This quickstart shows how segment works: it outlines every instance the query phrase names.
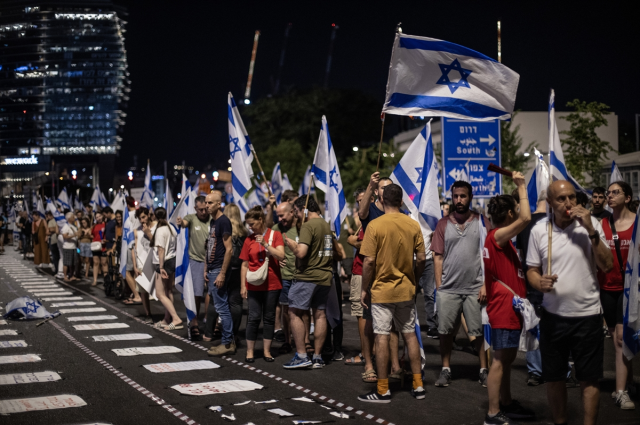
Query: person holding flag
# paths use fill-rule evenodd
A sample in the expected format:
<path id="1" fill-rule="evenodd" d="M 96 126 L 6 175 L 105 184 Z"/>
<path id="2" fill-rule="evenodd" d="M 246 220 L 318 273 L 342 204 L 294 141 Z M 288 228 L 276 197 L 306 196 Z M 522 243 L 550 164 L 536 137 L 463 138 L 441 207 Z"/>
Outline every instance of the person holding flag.
<path id="1" fill-rule="evenodd" d="M 141 196 L 140 202 L 140 206 L 144 206 L 152 210 L 154 209 L 154 201 L 153 201 L 155 194 L 152 188 L 151 182 L 150 161 L 148 161 L 147 164 L 145 177 L 144 184 L 144 190 Z"/>

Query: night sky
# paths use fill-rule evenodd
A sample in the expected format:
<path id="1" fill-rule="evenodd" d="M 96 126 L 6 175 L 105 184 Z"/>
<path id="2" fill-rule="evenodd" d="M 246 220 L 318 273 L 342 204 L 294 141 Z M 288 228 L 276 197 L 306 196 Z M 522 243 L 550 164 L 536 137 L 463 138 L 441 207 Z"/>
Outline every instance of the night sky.
<path id="1" fill-rule="evenodd" d="M 525 111 L 546 110 L 550 87 L 555 89 L 557 110 L 566 110 L 565 103 L 575 98 L 606 103 L 619 117 L 620 126 L 634 131 L 634 113 L 640 113 L 640 60 L 640 11 L 636 2 L 509 2 L 421 1 L 316 2 L 184 1 L 114 0 L 128 9 L 126 41 L 132 90 L 118 168 L 123 169 L 133 165 L 132 155 L 138 155 L 138 162 L 151 158 L 152 168 L 160 171 L 161 161 L 168 159 L 170 165 L 186 160 L 188 164 L 200 167 L 208 163 L 225 164 L 228 157 L 227 92 L 231 91 L 238 100 L 243 99 L 255 29 L 261 31 L 251 98 L 255 101 L 270 94 L 276 76 L 286 25 L 292 23 L 280 89 L 290 87 L 307 88 L 323 85 L 332 22 L 339 25 L 329 82 L 329 87 L 358 89 L 370 94 L 383 103 L 395 26 L 400 21 L 404 33 L 441 39 L 462 45 L 497 58 L 496 21 L 502 20 L 502 62 L 521 75 L 515 108 Z"/>

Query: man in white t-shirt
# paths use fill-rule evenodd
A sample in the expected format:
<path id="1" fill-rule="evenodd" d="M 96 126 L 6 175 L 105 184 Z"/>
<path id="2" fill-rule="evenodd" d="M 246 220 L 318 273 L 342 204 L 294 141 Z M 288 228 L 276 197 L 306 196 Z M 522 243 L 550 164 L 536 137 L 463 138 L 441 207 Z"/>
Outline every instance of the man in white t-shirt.
<path id="1" fill-rule="evenodd" d="M 78 280 L 78 278 L 74 276 L 74 267 L 76 264 L 76 253 L 78 238 L 78 228 L 72 223 L 75 223 L 75 217 L 72 212 L 68 212 L 65 216 L 67 223 L 62 227 L 61 234 L 63 238 L 63 267 L 64 281 L 69 282 Z M 69 279 L 69 275 L 71 275 L 71 279 Z"/>
<path id="2" fill-rule="evenodd" d="M 540 349 L 542 361 L 542 376 L 547 385 L 548 398 L 555 424 L 567 424 L 566 366 L 571 353 L 576 370 L 576 378 L 580 381 L 584 410 L 584 424 L 594 424 L 597 418 L 599 403 L 598 380 L 603 376 L 603 360 L 604 342 L 599 287 L 596 267 L 605 272 L 612 269 L 612 256 L 599 221 L 591 217 L 590 211 L 576 203 L 576 192 L 568 181 L 555 181 L 549 187 L 547 201 L 552 210 L 551 274 L 547 273 L 549 247 L 548 240 L 549 220 L 543 219 L 534 226 L 530 235 L 527 258 L 527 278 L 532 287 L 544 293 L 540 326 Z"/>

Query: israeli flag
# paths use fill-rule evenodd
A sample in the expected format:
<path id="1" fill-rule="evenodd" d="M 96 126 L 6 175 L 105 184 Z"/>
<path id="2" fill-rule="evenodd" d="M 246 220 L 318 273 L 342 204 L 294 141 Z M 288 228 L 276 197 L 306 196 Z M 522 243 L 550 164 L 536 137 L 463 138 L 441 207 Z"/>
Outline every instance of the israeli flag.
<path id="1" fill-rule="evenodd" d="M 70 200 L 67 192 L 66 187 L 59 193 L 57 200 L 63 209 L 70 210 L 72 209 Z"/>
<path id="2" fill-rule="evenodd" d="M 73 196 L 74 209 L 79 210 L 77 211 L 82 211 L 86 212 L 86 209 L 85 209 L 83 204 L 77 196 Z"/>
<path id="3" fill-rule="evenodd" d="M 45 217 L 45 208 L 41 197 L 37 195 L 36 210 L 42 219 L 43 218 Z"/>
<path id="4" fill-rule="evenodd" d="M 622 174 L 617 166 L 617 165 L 614 160 L 613 163 L 612 161 L 610 184 L 611 183 L 618 181 L 624 181 Z"/>
<path id="5" fill-rule="evenodd" d="M 247 198 L 246 203 L 248 207 L 248 208 L 252 208 L 256 206 L 260 206 L 262 207 L 263 205 L 260 200 L 257 193 L 257 190 L 255 190 L 251 192 Z"/>
<path id="6" fill-rule="evenodd" d="M 540 195 L 543 190 L 547 190 L 550 182 L 549 179 L 549 171 L 542 154 L 538 150 L 534 148 L 535 167 L 527 187 L 527 191 L 530 205 L 530 209 L 532 213 L 536 210 Z"/>
<path id="7" fill-rule="evenodd" d="M 90 206 L 91 204 L 95 210 L 98 206 L 101 209 L 109 206 L 109 204 L 106 200 L 106 199 L 100 190 L 99 186 L 95 186 L 93 193 L 90 200 Z"/>
<path id="8" fill-rule="evenodd" d="M 126 200 L 125 196 L 122 192 L 118 192 L 114 198 L 111 205 L 114 212 L 114 213 L 119 210 L 123 212 L 125 208 L 126 210 Z"/>
<path id="9" fill-rule="evenodd" d="M 163 206 L 167 212 L 167 216 L 170 217 L 172 212 L 173 212 L 174 206 L 174 202 L 173 197 L 170 190 L 168 179 L 166 179 L 165 182 L 165 194 L 163 204 Z"/>
<path id="10" fill-rule="evenodd" d="M 110 205 L 106 198 L 104 194 L 100 190 L 100 204 L 101 208 L 109 207 Z"/>
<path id="11" fill-rule="evenodd" d="M 413 36 L 397 33 L 395 39 L 391 61 L 385 103 L 382 112 L 400 115 L 423 116 L 438 116 L 479 121 L 486 121 L 496 119 L 509 119 L 513 112 L 519 80 L 519 75 L 496 60 L 468 48 L 449 42 L 430 38 Z"/>
<path id="12" fill-rule="evenodd" d="M 132 222 L 129 218 L 129 210 L 127 207 L 123 197 L 123 209 L 124 213 L 123 220 L 123 231 L 121 244 L 120 261 L 120 272 L 123 278 L 126 279 L 126 273 L 127 257 L 128 251 L 132 246 L 134 242 L 134 232 L 136 230 L 132 228 Z"/>
<path id="13" fill-rule="evenodd" d="M 66 224 L 67 224 L 67 222 L 63 214 L 59 212 L 57 208 L 54 204 L 50 199 L 47 199 L 47 203 L 46 210 L 51 212 L 55 220 L 57 225 L 61 228 Z"/>
<path id="14" fill-rule="evenodd" d="M 286 173 L 283 175 L 282 186 L 283 192 L 287 190 L 293 190 L 293 188 Z"/>
<path id="15" fill-rule="evenodd" d="M 309 192 L 311 195 L 315 194 L 315 189 L 312 184 L 311 177 L 311 166 L 308 166 L 306 171 L 305 172 L 303 180 L 298 190 L 299 196 L 306 196 Z"/>
<path id="16" fill-rule="evenodd" d="M 633 236 L 629 248 L 627 262 L 625 270 L 625 279 L 623 295 L 623 353 L 630 361 L 640 350 L 640 285 L 639 280 L 640 260 L 640 256 L 638 248 L 640 240 L 638 236 L 639 228 L 640 208 L 636 214 L 633 230 Z"/>
<path id="17" fill-rule="evenodd" d="M 549 131 L 549 148 L 550 156 L 549 161 L 550 173 L 552 181 L 561 180 L 569 181 L 574 187 L 576 191 L 580 191 L 587 194 L 591 193 L 584 189 L 569 173 L 566 167 L 563 152 L 555 118 L 555 93 L 552 88 L 550 96 L 548 109 L 549 113 L 548 123 Z"/>
<path id="18" fill-rule="evenodd" d="M 491 327 L 486 309 L 486 306 L 482 306 L 482 323 L 483 329 L 484 343 L 483 347 L 485 351 L 490 349 L 491 345 Z"/>
<path id="19" fill-rule="evenodd" d="M 152 211 L 154 207 L 154 200 L 155 194 L 152 189 L 150 167 L 150 162 L 147 163 L 145 178 L 144 183 L 144 190 L 141 197 L 140 204 L 141 206 L 149 208 Z"/>
<path id="20" fill-rule="evenodd" d="M 426 363 L 426 357 L 423 345 L 421 334 L 421 328 L 419 322 L 418 311 L 417 306 L 414 306 L 415 314 L 415 332 L 419 345 L 420 352 L 421 358 L 421 368 L 423 369 Z"/>
<path id="21" fill-rule="evenodd" d="M 479 228 L 479 253 L 481 261 L 482 274 L 483 282 L 485 279 L 485 274 L 484 261 L 483 261 L 487 232 L 484 220 L 484 216 L 480 213 L 478 222 Z M 486 305 L 482 309 L 482 320 L 484 340 L 484 347 L 485 351 L 489 349 L 491 345 L 491 328 L 487 312 L 486 311 Z"/>
<path id="22" fill-rule="evenodd" d="M 259 184 L 255 179 L 254 181 L 254 185 L 255 189 L 254 192 L 256 195 L 259 201 L 261 206 L 265 206 L 268 202 L 268 189 L 266 185 L 266 183 Z"/>
<path id="23" fill-rule="evenodd" d="M 419 222 L 428 251 L 430 246 L 431 234 L 435 229 L 438 221 L 442 216 L 439 199 L 438 184 L 437 159 L 433 148 L 430 121 L 421 131 L 405 153 L 391 175 L 391 179 L 403 188 L 403 202 L 407 207 L 413 219 Z"/>
<path id="24" fill-rule="evenodd" d="M 189 258 L 189 229 L 177 226 L 176 257 L 176 263 L 175 280 L 176 288 L 182 295 L 186 310 L 188 322 L 191 322 L 196 317 L 196 309 L 195 296 Z M 189 182 L 183 174 L 183 182 L 182 193 L 185 194 L 177 205 L 172 217 L 185 217 L 186 215 L 195 213 L 195 198 L 190 186 Z"/>
<path id="25" fill-rule="evenodd" d="M 314 159 L 312 171 L 315 176 L 316 186 L 325 193 L 328 204 L 328 214 L 331 218 L 331 230 L 335 232 L 336 237 L 340 238 L 341 226 L 347 215 L 348 211 L 342 183 L 337 161 L 329 133 L 326 117 L 322 115 L 322 125 L 317 148 Z"/>
<path id="26" fill-rule="evenodd" d="M 229 91 L 228 98 L 228 118 L 229 140 L 230 155 L 231 159 L 233 194 L 235 200 L 245 195 L 251 189 L 251 180 L 253 173 L 251 165 L 253 161 L 252 145 L 233 97 Z"/>
<path id="27" fill-rule="evenodd" d="M 283 191 L 283 180 L 280 166 L 280 162 L 276 163 L 276 164 L 272 173 L 271 182 L 271 189 L 272 193 L 276 198 L 277 204 L 280 204 Z"/>
<path id="28" fill-rule="evenodd" d="M 246 200 L 242 197 L 240 197 L 236 200 L 234 200 L 234 203 L 239 207 L 241 219 L 243 222 L 245 219 L 245 215 L 248 211 L 250 209 L 248 205 Z"/>

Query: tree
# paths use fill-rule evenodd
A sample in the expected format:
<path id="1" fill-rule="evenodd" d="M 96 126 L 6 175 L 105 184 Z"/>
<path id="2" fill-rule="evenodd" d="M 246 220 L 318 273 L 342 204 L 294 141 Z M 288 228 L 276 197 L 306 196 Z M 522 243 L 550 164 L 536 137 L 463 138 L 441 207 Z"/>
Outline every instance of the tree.
<path id="1" fill-rule="evenodd" d="M 513 171 L 525 172 L 527 168 L 527 164 L 529 157 L 525 156 L 521 153 L 518 153 L 522 146 L 523 142 L 522 138 L 519 134 L 520 124 L 514 126 L 513 122 L 518 112 L 514 112 L 511 117 L 511 121 L 501 121 L 501 159 L 502 167 L 508 170 Z M 510 178 L 503 178 L 503 193 L 510 194 L 516 187 Z M 535 141 L 528 144 L 524 151 L 529 152 L 532 148 L 537 146 Z"/>
<path id="2" fill-rule="evenodd" d="M 266 175 L 266 179 L 270 181 L 273 169 L 278 161 L 280 164 L 283 175 L 287 174 L 294 190 L 297 190 L 302 181 L 305 172 L 308 165 L 312 164 L 315 149 L 303 149 L 302 145 L 292 140 L 282 139 L 278 143 L 271 145 L 260 151 L 257 151 L 258 157 Z M 254 174 L 259 176 L 259 171 L 256 163 L 254 160 Z"/>
<path id="3" fill-rule="evenodd" d="M 609 107 L 605 104 L 597 102 L 584 102 L 576 99 L 567 103 L 567 107 L 572 108 L 576 111 L 563 118 L 571 124 L 570 129 L 560 133 L 569 136 L 561 141 L 565 158 L 565 164 L 570 174 L 583 186 L 587 183 L 584 174 L 590 176 L 594 184 L 599 184 L 603 165 L 608 158 L 608 153 L 614 150 L 609 142 L 601 140 L 596 133 L 596 128 L 609 125 L 605 116 L 609 112 Z"/>

